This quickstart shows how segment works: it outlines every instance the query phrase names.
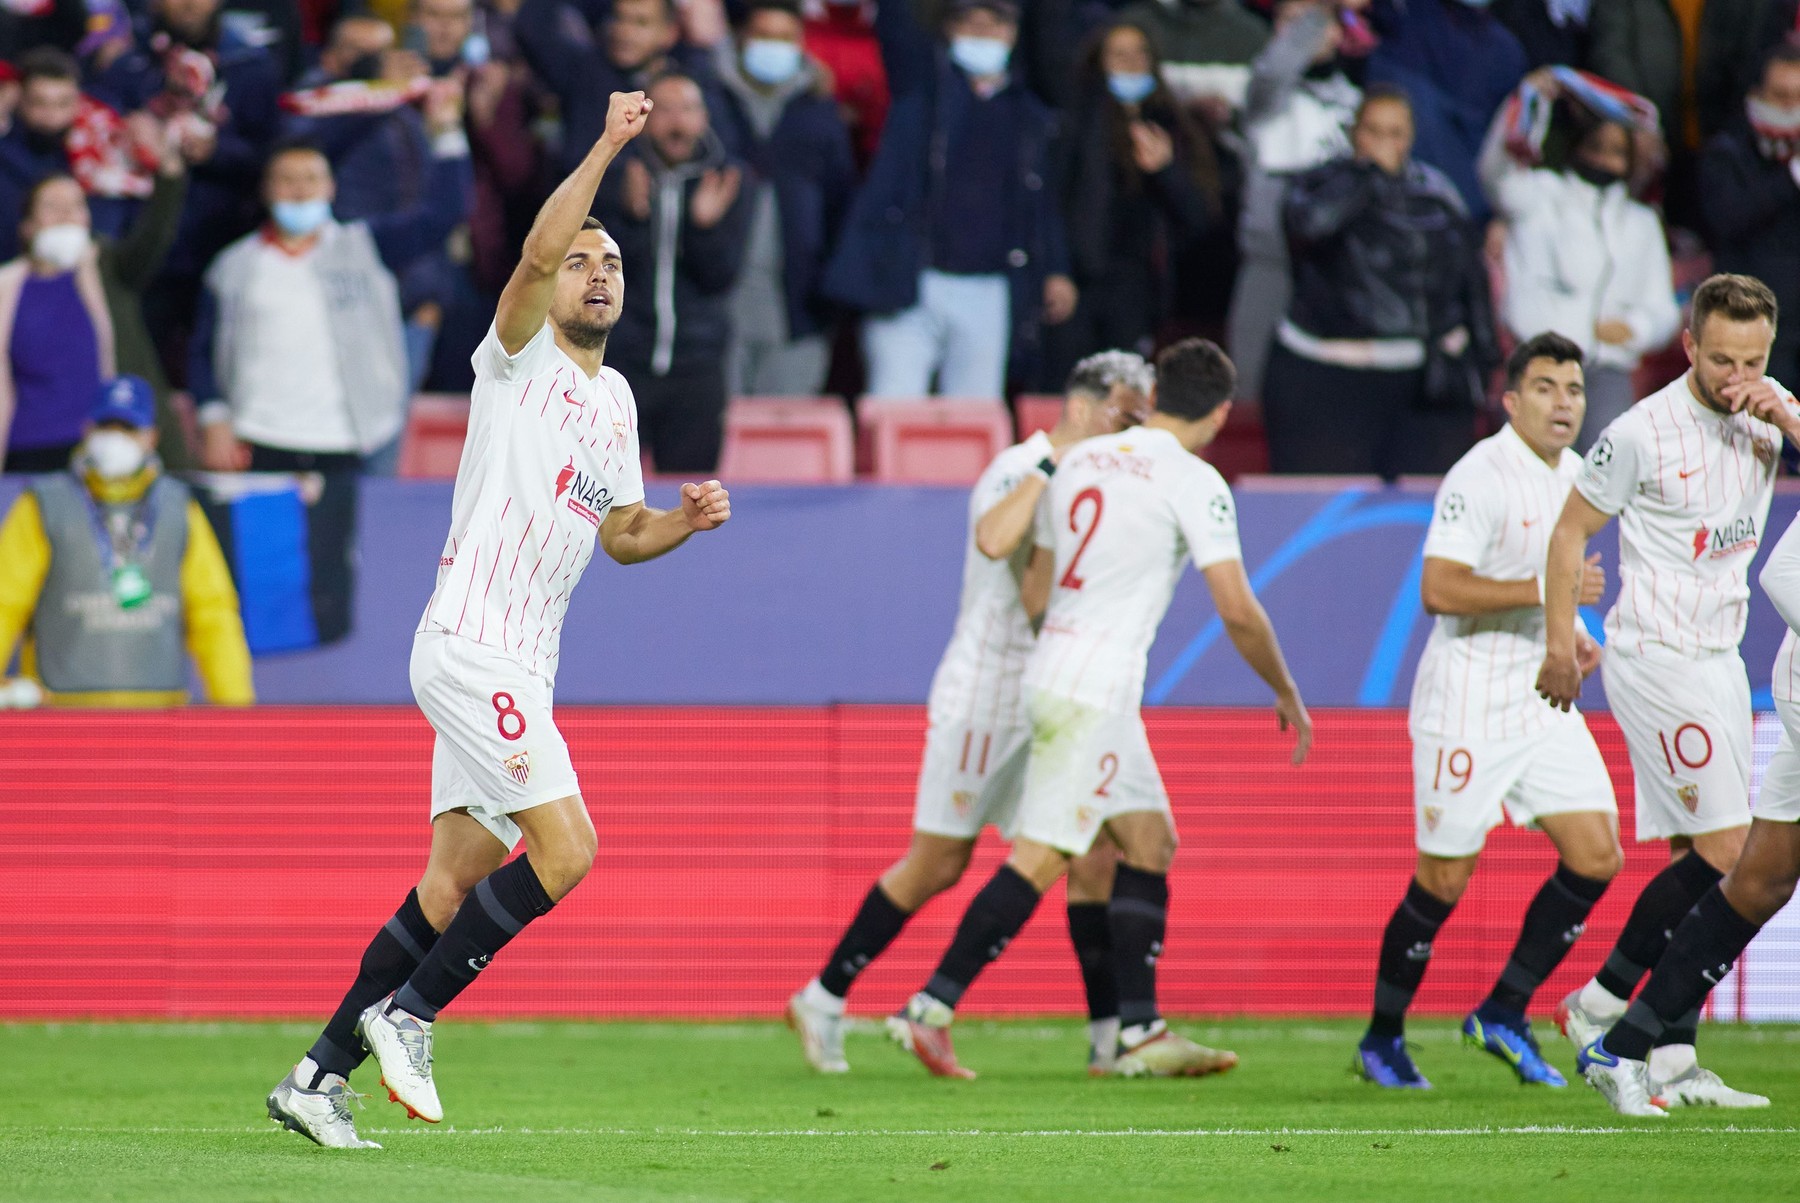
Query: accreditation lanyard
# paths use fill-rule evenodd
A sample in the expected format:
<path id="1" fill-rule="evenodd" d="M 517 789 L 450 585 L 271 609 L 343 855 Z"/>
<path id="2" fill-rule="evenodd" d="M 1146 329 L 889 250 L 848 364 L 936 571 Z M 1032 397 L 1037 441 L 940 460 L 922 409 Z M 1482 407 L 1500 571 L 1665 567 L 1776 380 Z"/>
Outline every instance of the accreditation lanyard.
<path id="1" fill-rule="evenodd" d="M 128 521 L 123 524 L 109 523 L 105 508 L 88 491 L 84 490 L 103 567 L 108 575 L 113 596 L 122 609 L 133 609 L 151 598 L 153 587 L 142 563 L 147 556 L 154 527 L 154 512 L 151 504 L 154 487 L 153 483 L 131 510 Z"/>

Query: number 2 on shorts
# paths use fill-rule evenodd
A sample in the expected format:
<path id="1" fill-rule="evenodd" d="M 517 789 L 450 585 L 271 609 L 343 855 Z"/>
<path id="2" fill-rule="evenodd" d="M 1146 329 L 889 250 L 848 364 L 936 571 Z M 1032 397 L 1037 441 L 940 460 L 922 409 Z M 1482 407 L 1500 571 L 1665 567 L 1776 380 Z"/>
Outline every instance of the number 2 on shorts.
<path id="1" fill-rule="evenodd" d="M 508 741 L 517 741 L 526 733 L 526 721 L 522 713 L 517 709 L 512 695 L 504 690 L 493 694 L 491 701 L 494 709 L 497 713 L 497 728 L 501 737 Z M 515 725 L 509 726 L 509 718 Z"/>

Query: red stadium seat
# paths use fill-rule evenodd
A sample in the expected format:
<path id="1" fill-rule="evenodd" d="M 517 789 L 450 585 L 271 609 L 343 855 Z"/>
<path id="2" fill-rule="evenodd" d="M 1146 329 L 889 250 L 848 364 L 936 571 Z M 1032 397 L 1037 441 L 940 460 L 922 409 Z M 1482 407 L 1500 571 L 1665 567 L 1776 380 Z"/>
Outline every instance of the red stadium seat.
<path id="1" fill-rule="evenodd" d="M 863 397 L 858 406 L 858 417 L 868 442 L 873 477 L 883 482 L 967 485 L 974 482 L 991 459 L 1012 442 L 1012 420 L 1003 402 L 997 399 L 924 398 L 912 399 Z"/>
<path id="2" fill-rule="evenodd" d="M 850 415 L 843 401 L 835 397 L 734 398 L 727 409 L 720 476 L 731 483 L 842 483 L 853 479 L 854 440 Z"/>
<path id="3" fill-rule="evenodd" d="M 1047 431 L 1054 427 L 1060 417 L 1064 399 L 1058 395 L 1019 395 L 1015 401 L 1016 435 L 1018 441 L 1022 441 L 1037 431 Z"/>
<path id="4" fill-rule="evenodd" d="M 410 408 L 398 464 L 398 476 L 409 478 L 455 479 L 468 427 L 470 401 L 466 394 L 420 394 L 414 398 Z"/>

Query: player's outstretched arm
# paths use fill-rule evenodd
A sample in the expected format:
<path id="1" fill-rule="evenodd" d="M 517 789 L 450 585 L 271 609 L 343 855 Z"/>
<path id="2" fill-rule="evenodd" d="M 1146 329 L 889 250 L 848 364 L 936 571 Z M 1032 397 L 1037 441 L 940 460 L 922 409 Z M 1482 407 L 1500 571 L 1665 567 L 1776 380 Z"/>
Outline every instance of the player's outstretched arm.
<path id="1" fill-rule="evenodd" d="M 1544 602 L 1546 629 L 1546 655 L 1536 683 L 1540 696 L 1559 709 L 1567 711 L 1579 695 L 1583 677 L 1577 648 L 1576 619 L 1584 575 L 1584 555 L 1588 542 L 1612 517 L 1594 506 L 1579 491 L 1571 490 L 1551 537 L 1544 578 Z"/>
<path id="2" fill-rule="evenodd" d="M 1212 564 L 1202 571 L 1223 626 L 1239 654 L 1276 694 L 1276 714 L 1282 730 L 1294 728 L 1297 738 L 1291 762 L 1297 766 L 1305 760 L 1312 743 L 1312 722 L 1290 674 L 1268 615 L 1253 592 L 1241 561 L 1234 559 Z"/>
<path id="3" fill-rule="evenodd" d="M 541 208 L 525 240 L 519 262 L 501 294 L 496 314 L 496 330 L 507 355 L 515 355 L 541 331 L 554 296 L 556 275 L 589 214 L 602 177 L 621 149 L 642 130 L 652 104 L 642 92 L 612 93 L 604 131 L 578 167 L 555 190 Z"/>
<path id="4" fill-rule="evenodd" d="M 686 483 L 681 487 L 682 506 L 673 510 L 658 510 L 639 503 L 611 509 L 602 524 L 599 537 L 602 547 L 611 558 L 621 564 L 637 563 L 656 558 L 678 547 L 694 533 L 716 529 L 730 518 L 729 493 L 718 480 L 711 480 L 701 484 Z"/>

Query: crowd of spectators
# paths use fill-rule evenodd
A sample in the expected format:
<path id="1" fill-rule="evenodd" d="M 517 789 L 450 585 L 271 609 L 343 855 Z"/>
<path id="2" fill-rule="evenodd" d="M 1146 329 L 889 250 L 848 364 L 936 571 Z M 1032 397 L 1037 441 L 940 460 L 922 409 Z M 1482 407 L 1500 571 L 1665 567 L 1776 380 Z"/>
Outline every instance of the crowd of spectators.
<path id="1" fill-rule="evenodd" d="M 637 390 L 646 446 L 662 470 L 707 472 L 717 464 L 727 397 L 834 394 L 984 398 L 1058 389 L 1071 364 L 1107 346 L 1144 351 L 1187 332 L 1219 334 L 1238 360 L 1242 412 L 1261 415 L 1277 472 L 1441 472 L 1474 439 L 1506 341 L 1554 328 L 1589 351 L 1592 432 L 1637 397 L 1679 324 L 1678 253 L 1763 277 L 1787 305 L 1800 305 L 1800 61 L 1795 0 L 243 0 L 5 0 L 0 5 L 0 128 L 0 455 L 8 472 L 66 467 L 98 386 L 120 374 L 144 378 L 156 395 L 161 460 L 172 469 L 311 471 L 324 477 L 327 530 L 354 522 L 357 477 L 393 470 L 410 397 L 420 390 L 459 391 L 535 207 L 596 137 L 612 90 L 646 88 L 657 108 L 595 201 L 636 283 L 608 354 Z M 1772 374 L 1797 384 L 1800 320 L 1783 323 Z"/>

